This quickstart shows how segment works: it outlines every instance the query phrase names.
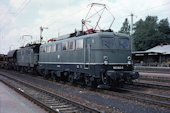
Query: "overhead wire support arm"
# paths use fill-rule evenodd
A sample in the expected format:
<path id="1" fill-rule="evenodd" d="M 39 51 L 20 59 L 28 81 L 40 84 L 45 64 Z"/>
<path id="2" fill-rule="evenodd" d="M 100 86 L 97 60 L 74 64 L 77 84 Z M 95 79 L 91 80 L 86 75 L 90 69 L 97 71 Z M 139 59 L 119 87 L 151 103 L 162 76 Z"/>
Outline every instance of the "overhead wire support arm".
<path id="1" fill-rule="evenodd" d="M 98 11 L 97 13 L 99 16 L 99 18 L 97 22 L 96 23 L 95 30 L 97 27 L 98 26 L 101 31 L 101 29 L 99 25 L 98 25 L 102 15 L 105 9 L 105 6 L 102 11 L 102 12 L 100 16 Z M 94 9 L 96 10 L 95 7 Z"/>
<path id="2" fill-rule="evenodd" d="M 97 13 L 101 11 L 105 9 L 104 8 L 101 9 L 92 15 L 88 18 L 87 19 L 87 20 L 91 18 L 97 14 L 99 14 Z"/>
<path id="3" fill-rule="evenodd" d="M 92 7 L 93 6 L 91 6 L 85 18 L 85 20 L 86 20 L 89 14 Z"/>
<path id="4" fill-rule="evenodd" d="M 85 19 L 82 19 L 82 30 L 83 32 L 85 27 L 86 29 L 86 31 L 84 32 L 89 33 L 100 32 L 104 30 L 102 29 L 101 28 L 101 23 L 99 26 L 99 24 L 102 19 L 103 14 L 105 11 L 105 10 L 109 12 L 113 18 L 113 21 L 112 21 L 110 26 L 109 24 L 109 29 L 110 29 L 112 25 L 114 20 L 116 19 L 114 17 L 108 9 L 107 9 L 105 4 L 97 3 L 92 3 L 87 6 L 91 6 L 90 7 L 89 9 L 86 16 L 85 15 Z M 94 20 L 94 18 L 98 17 L 97 18 L 99 19 Z"/>
<path id="5" fill-rule="evenodd" d="M 106 4 L 98 3 L 91 3 L 91 5 L 93 5 L 104 6 L 105 8 Z"/>
<path id="6" fill-rule="evenodd" d="M 111 12 L 110 13 L 110 9 L 109 11 L 106 7 L 106 9 L 110 14 L 111 15 L 113 19 L 110 26 L 109 27 L 110 30 L 112 26 L 115 19 L 115 18 Z"/>
<path id="7" fill-rule="evenodd" d="M 32 41 L 32 35 L 22 35 L 21 38 L 22 41 L 23 39 L 23 48 L 25 44 L 25 42 L 26 41 L 29 42 L 26 40 L 24 41 L 24 37 L 30 37 Z M 32 43 L 32 42 L 31 41 L 31 43 Z"/>

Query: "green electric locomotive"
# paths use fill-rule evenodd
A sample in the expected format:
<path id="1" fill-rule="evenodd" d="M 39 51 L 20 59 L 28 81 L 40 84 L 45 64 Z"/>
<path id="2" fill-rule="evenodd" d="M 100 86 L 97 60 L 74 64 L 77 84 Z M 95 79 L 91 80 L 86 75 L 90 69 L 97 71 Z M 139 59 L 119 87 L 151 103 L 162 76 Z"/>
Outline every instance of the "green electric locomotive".
<path id="1" fill-rule="evenodd" d="M 115 33 L 110 30 L 106 30 L 108 31 L 103 31 L 86 34 L 81 32 L 78 32 L 71 34 L 59 37 L 50 41 L 53 41 L 48 43 L 40 45 L 39 60 L 39 64 L 38 68 L 40 73 L 46 78 L 61 79 L 68 81 L 72 83 L 80 83 L 89 86 L 96 86 L 100 88 L 111 87 L 116 87 L 123 83 L 128 82 L 132 82 L 132 80 L 137 79 L 139 75 L 138 73 L 133 71 L 133 65 L 131 59 L 131 44 L 130 37 L 127 35 L 119 33 Z"/>

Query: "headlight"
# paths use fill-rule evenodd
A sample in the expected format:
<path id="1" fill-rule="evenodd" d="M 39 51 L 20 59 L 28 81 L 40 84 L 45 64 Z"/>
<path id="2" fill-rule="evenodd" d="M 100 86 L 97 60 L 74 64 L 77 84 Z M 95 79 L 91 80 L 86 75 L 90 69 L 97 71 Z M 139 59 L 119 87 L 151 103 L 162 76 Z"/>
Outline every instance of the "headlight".
<path id="1" fill-rule="evenodd" d="M 128 61 L 128 64 L 131 64 L 131 61 Z"/>
<path id="2" fill-rule="evenodd" d="M 130 60 L 131 60 L 131 56 L 128 56 L 127 59 Z"/>
<path id="3" fill-rule="evenodd" d="M 108 56 L 104 56 L 103 58 L 104 60 L 104 64 L 107 65 L 108 65 Z"/>
<path id="4" fill-rule="evenodd" d="M 105 60 L 104 63 L 106 65 L 108 65 L 108 61 Z"/>
<path id="5" fill-rule="evenodd" d="M 104 61 L 108 60 L 108 56 L 103 56 Z"/>

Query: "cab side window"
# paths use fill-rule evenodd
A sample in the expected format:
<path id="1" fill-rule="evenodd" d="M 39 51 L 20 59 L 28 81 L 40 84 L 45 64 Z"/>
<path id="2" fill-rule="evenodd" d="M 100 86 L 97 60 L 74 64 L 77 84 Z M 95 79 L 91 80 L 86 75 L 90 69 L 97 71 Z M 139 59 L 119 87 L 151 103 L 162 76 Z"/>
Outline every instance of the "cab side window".
<path id="1" fill-rule="evenodd" d="M 76 49 L 83 49 L 83 39 L 79 39 L 77 40 L 76 41 Z"/>
<path id="2" fill-rule="evenodd" d="M 75 41 L 70 41 L 69 44 L 69 50 L 74 50 L 75 48 Z"/>
<path id="3" fill-rule="evenodd" d="M 68 42 L 63 42 L 62 45 L 62 49 L 63 51 L 68 50 Z"/>
<path id="4" fill-rule="evenodd" d="M 56 51 L 61 51 L 61 47 L 62 49 L 61 44 L 62 43 L 58 43 L 57 45 L 56 43 Z"/>
<path id="5" fill-rule="evenodd" d="M 45 46 L 47 47 L 47 51 L 45 52 L 49 53 L 50 52 L 50 48 L 52 48 L 48 45 L 49 46 Z"/>
<path id="6" fill-rule="evenodd" d="M 56 50 L 56 45 L 51 45 L 51 52 L 55 52 Z"/>

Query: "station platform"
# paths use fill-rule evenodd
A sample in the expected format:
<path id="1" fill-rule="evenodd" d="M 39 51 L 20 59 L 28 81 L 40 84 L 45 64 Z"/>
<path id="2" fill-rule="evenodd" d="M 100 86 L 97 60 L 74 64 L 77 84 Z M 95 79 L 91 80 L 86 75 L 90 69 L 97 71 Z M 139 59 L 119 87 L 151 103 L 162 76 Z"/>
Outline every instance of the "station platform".
<path id="1" fill-rule="evenodd" d="M 0 83 L 0 113 L 47 113 L 47 111 L 46 111 L 35 104 L 24 97 L 13 90 L 1 82 Z"/>

